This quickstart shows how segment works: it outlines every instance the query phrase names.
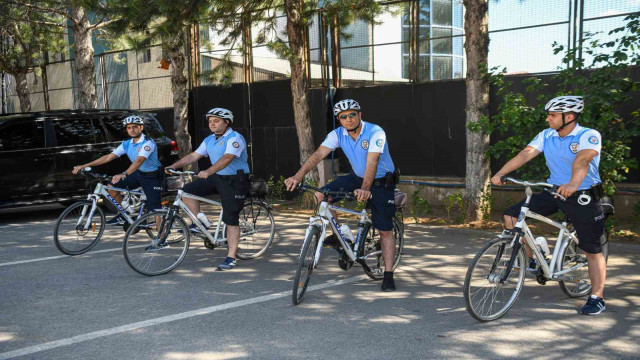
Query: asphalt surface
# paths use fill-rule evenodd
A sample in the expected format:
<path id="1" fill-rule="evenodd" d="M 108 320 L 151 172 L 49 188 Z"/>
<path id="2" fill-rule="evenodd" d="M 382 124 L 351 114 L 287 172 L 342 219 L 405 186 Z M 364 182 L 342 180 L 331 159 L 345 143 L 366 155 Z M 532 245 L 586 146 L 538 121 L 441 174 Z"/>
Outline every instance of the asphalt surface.
<path id="1" fill-rule="evenodd" d="M 640 245 L 611 244 L 606 294 L 608 310 L 600 316 L 581 316 L 576 313 L 586 300 L 568 298 L 555 282 L 542 286 L 529 277 L 517 303 L 502 319 L 488 323 L 478 323 L 465 311 L 462 288 L 467 266 L 484 241 L 492 237 L 493 233 L 415 225 L 407 226 L 405 253 L 396 274 L 397 292 L 380 293 L 380 283 L 369 280 L 357 265 L 345 272 L 338 268 L 335 251 L 326 248 L 302 304 L 295 306 L 291 303 L 292 281 L 306 223 L 303 216 L 276 215 L 276 238 L 268 252 L 259 259 L 239 262 L 239 267 L 229 272 L 214 271 L 226 254 L 225 249 L 208 250 L 194 240 L 185 261 L 170 274 L 147 278 L 126 266 L 121 250 L 123 232 L 117 228 L 108 228 L 101 242 L 88 254 L 75 257 L 64 256 L 55 248 L 52 238 L 53 224 L 63 207 L 0 211 L 0 358 L 41 359 L 320 359 L 533 358 L 639 358 L 640 348 Z"/>

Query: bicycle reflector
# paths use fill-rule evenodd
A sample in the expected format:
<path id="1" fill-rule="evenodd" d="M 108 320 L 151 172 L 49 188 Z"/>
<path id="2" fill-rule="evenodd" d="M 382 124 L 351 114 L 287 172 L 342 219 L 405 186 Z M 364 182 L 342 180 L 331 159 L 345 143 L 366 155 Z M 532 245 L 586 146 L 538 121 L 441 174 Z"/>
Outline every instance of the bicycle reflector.
<path id="1" fill-rule="evenodd" d="M 177 142 L 173 140 L 171 142 L 171 151 L 178 151 L 179 149 L 178 150 Z"/>

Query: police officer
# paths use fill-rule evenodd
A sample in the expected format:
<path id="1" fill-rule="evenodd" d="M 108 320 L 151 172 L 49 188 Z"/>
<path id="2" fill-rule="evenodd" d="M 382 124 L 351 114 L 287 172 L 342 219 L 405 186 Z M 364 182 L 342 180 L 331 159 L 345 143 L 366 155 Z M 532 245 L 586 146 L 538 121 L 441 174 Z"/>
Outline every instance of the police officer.
<path id="1" fill-rule="evenodd" d="M 157 147 L 153 139 L 147 138 L 144 133 L 144 123 L 142 117 L 135 115 L 124 118 L 122 122 L 131 139 L 125 140 L 111 153 L 103 156 L 87 164 L 75 166 L 72 173 L 76 174 L 86 167 L 106 164 L 121 156 L 126 154 L 132 162 L 128 169 L 121 173 L 112 177 L 112 184 L 117 187 L 130 189 L 142 187 L 147 199 L 146 207 L 150 211 L 161 208 L 162 183 L 164 178 L 162 165 L 158 159 Z M 108 225 L 124 225 L 125 219 L 118 213 L 114 218 L 107 221 Z M 122 200 L 122 196 L 119 191 L 109 190 L 110 195 L 120 204 Z"/>
<path id="2" fill-rule="evenodd" d="M 249 171 L 246 141 L 243 136 L 230 127 L 234 119 L 231 111 L 223 108 L 213 108 L 207 112 L 206 117 L 209 127 L 213 134 L 207 137 L 195 151 L 166 168 L 179 168 L 195 162 L 203 157 L 209 157 L 212 165 L 207 169 L 199 172 L 196 180 L 184 186 L 183 190 L 187 193 L 202 197 L 218 193 L 220 196 L 223 209 L 223 221 L 227 226 L 228 253 L 226 258 L 217 268 L 221 270 L 230 270 L 236 266 L 236 254 L 240 235 L 239 220 L 239 214 L 242 209 L 249 190 L 249 182 L 248 177 Z M 183 198 L 185 205 L 195 214 L 200 214 L 200 205 L 199 200 Z M 192 223 L 190 230 L 197 233 L 201 231 Z"/>
<path id="3" fill-rule="evenodd" d="M 396 210 L 394 199 L 395 180 L 391 184 L 389 179 L 394 178 L 395 168 L 390 155 L 385 132 L 380 126 L 361 120 L 361 106 L 354 100 L 347 99 L 334 104 L 334 115 L 339 119 L 341 126 L 329 133 L 319 148 L 313 153 L 296 174 L 285 181 L 285 185 L 289 191 L 294 190 L 299 183 L 303 181 L 303 177 L 333 150 L 339 147 L 343 150 L 353 168 L 349 175 L 339 177 L 322 188 L 332 191 L 353 191 L 358 201 L 367 201 L 371 196 L 371 203 L 372 225 L 380 231 L 383 256 L 385 267 L 384 277 L 381 289 L 385 291 L 395 291 L 395 285 L 393 277 L 393 267 L 395 251 L 392 220 Z M 334 234 L 325 240 L 325 244 L 333 244 L 337 242 Z M 322 201 L 323 194 L 316 193 L 317 200 Z M 329 199 L 329 201 L 336 201 L 340 199 Z"/>
<path id="4" fill-rule="evenodd" d="M 546 216 L 550 215 L 560 210 L 568 216 L 577 232 L 580 247 L 586 254 L 590 279 L 592 286 L 592 293 L 586 304 L 581 310 L 581 314 L 596 315 L 605 310 L 603 295 L 606 276 L 606 262 L 604 258 L 600 239 L 604 231 L 604 216 L 600 200 L 602 193 L 602 187 L 599 171 L 599 166 L 602 140 L 599 132 L 579 125 L 577 121 L 584 107 L 583 97 L 579 96 L 562 96 L 553 99 L 546 104 L 545 109 L 548 113 L 546 121 L 550 127 L 541 132 L 517 155 L 506 163 L 491 179 L 494 185 L 504 185 L 500 178 L 519 168 L 543 152 L 550 175 L 546 182 L 558 186 L 556 192 L 568 199 L 564 201 L 546 192 L 532 195 L 529 209 L 534 212 Z M 523 201 L 505 211 L 504 218 L 505 226 L 510 229 L 515 226 Z"/>

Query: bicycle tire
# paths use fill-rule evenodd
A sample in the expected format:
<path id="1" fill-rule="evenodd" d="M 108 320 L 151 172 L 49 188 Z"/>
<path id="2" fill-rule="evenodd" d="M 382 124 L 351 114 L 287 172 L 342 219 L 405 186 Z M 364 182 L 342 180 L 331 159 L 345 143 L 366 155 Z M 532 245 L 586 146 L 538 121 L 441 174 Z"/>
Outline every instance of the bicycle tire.
<path id="1" fill-rule="evenodd" d="M 578 247 L 578 243 L 574 240 L 572 238 L 564 250 L 561 257 L 562 260 L 561 269 L 568 268 L 582 262 L 587 262 L 586 257 L 583 250 Z M 568 297 L 575 298 L 584 296 L 590 293 L 592 288 L 591 284 L 581 284 L 562 280 L 558 282 L 561 289 Z M 589 279 L 588 269 L 588 265 L 562 275 L 582 279 Z M 608 260 L 608 256 L 609 234 L 606 228 L 601 238 L 602 248 L 602 252 L 605 258 L 605 264 Z"/>
<path id="2" fill-rule="evenodd" d="M 305 239 L 300 255 L 293 283 L 292 299 L 293 305 L 298 305 L 302 300 L 308 286 L 309 281 L 314 268 L 314 262 L 316 250 L 321 232 L 319 228 L 315 226 L 310 226 L 309 231 Z"/>
<path id="3" fill-rule="evenodd" d="M 61 252 L 68 255 L 79 255 L 88 251 L 92 248 L 97 245 L 103 234 L 106 222 L 103 210 L 97 205 L 91 220 L 91 229 L 83 229 L 86 222 L 85 218 L 79 218 L 89 214 L 82 215 L 82 211 L 89 212 L 93 202 L 89 200 L 84 200 L 75 203 L 66 208 L 58 218 L 54 227 L 54 243 Z M 92 234 L 93 238 L 84 239 L 87 234 Z M 76 247 L 71 245 L 76 243 Z"/>
<path id="4" fill-rule="evenodd" d="M 495 320 L 507 313 L 516 301 L 523 287 L 526 273 L 526 268 L 524 247 L 520 247 L 511 273 L 504 284 L 500 284 L 499 280 L 504 274 L 506 264 L 512 256 L 513 247 L 508 248 L 513 239 L 497 238 L 486 242 L 483 247 L 476 255 L 469 266 L 465 279 L 463 293 L 467 310 L 472 317 L 479 321 L 484 322 Z M 506 296 L 499 297 L 499 290 L 508 285 Z M 482 260 L 488 260 L 486 272 L 479 264 Z M 478 298 L 478 304 L 474 300 L 484 289 L 484 296 Z M 499 249 L 504 245 L 501 255 L 498 259 Z M 493 311 L 495 306 L 498 311 Z M 511 280 L 515 278 L 515 283 Z M 475 287 L 479 289 L 474 291 Z"/>
<path id="5" fill-rule="evenodd" d="M 182 217 L 177 214 L 168 216 L 168 209 L 146 213 L 134 222 L 127 231 L 123 243 L 123 252 L 126 262 L 134 271 L 147 276 L 153 276 L 165 274 L 176 268 L 184 259 L 189 249 L 190 237 L 189 229 Z M 155 216 L 162 216 L 161 228 L 165 228 L 168 221 L 171 225 L 169 231 L 164 230 L 161 237 L 156 233 L 151 240 L 146 231 L 142 232 L 141 229 L 148 230 L 148 221 L 155 222 Z"/>
<path id="6" fill-rule="evenodd" d="M 256 258 L 264 254 L 273 242 L 275 230 L 275 222 L 270 210 L 267 205 L 262 202 L 251 201 L 246 203 L 240 214 L 240 237 L 236 256 L 243 260 Z M 251 231 L 256 231 L 253 234 L 242 236 Z"/>
<path id="7" fill-rule="evenodd" d="M 393 232 L 395 247 L 394 261 L 392 270 L 395 270 L 399 264 L 401 259 L 404 245 L 404 225 L 394 215 L 393 220 Z M 363 267 L 363 269 L 370 278 L 374 280 L 379 280 L 383 279 L 385 269 L 384 260 L 380 252 L 378 255 L 364 260 L 369 268 Z M 382 250 L 380 240 L 376 233 L 375 229 L 371 228 L 364 237 L 365 243 L 363 256 Z"/>

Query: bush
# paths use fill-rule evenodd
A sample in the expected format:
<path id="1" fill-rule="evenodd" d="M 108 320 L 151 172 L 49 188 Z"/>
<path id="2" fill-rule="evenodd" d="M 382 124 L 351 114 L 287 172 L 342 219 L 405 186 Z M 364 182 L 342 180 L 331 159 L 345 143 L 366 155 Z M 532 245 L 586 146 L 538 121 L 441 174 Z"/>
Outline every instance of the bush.
<path id="1" fill-rule="evenodd" d="M 633 138 L 639 135 L 640 110 L 634 112 L 627 118 L 623 118 L 617 111 L 621 105 L 632 99 L 630 95 L 640 89 L 640 83 L 629 79 L 630 70 L 628 64 L 640 64 L 640 13 L 625 17 L 626 26 L 609 31 L 609 35 L 623 33 L 615 40 L 603 43 L 596 39 L 597 33 L 587 33 L 582 44 L 582 52 L 594 60 L 585 67 L 585 60 L 577 58 L 578 49 L 565 50 L 564 46 L 553 43 L 554 53 L 564 52 L 563 63 L 565 67 L 547 83 L 539 78 L 529 78 L 522 81 L 526 86 L 525 94 L 510 91 L 512 83 L 505 78 L 504 71 L 492 74 L 492 82 L 498 89 L 497 93 L 502 99 L 497 114 L 490 118 L 485 118 L 470 128 L 477 131 L 482 130 L 491 134 L 499 134 L 507 137 L 496 142 L 489 150 L 489 155 L 506 161 L 524 149 L 534 136 L 546 127 L 544 106 L 550 98 L 541 91 L 555 84 L 555 96 L 566 95 L 583 95 L 585 100 L 585 108 L 579 119 L 581 125 L 598 130 L 601 134 L 603 139 L 600 163 L 600 174 L 606 191 L 611 194 L 615 191 L 613 183 L 625 180 L 630 168 L 637 168 L 637 160 L 630 157 L 630 144 Z M 517 175 L 523 178 L 539 180 L 549 177 L 543 156 L 539 156 L 519 170 Z M 531 105 L 527 98 L 536 98 Z"/>

